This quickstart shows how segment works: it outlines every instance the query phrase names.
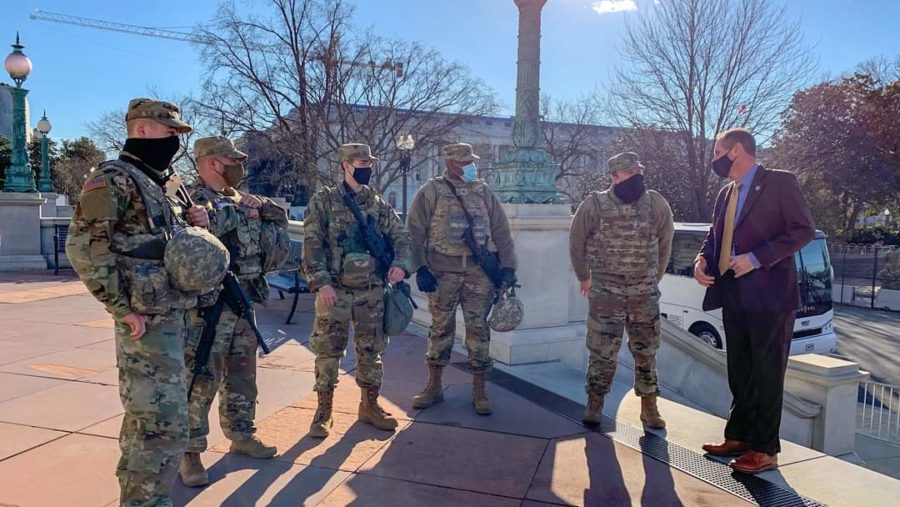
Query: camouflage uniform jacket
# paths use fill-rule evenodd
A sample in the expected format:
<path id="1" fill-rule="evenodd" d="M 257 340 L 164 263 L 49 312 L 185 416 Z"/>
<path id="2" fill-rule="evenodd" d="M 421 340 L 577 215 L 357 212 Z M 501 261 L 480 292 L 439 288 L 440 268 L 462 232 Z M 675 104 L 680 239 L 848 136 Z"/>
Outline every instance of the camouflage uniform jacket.
<path id="1" fill-rule="evenodd" d="M 475 264 L 469 259 L 471 252 L 463 242 L 461 236 L 468 224 L 458 200 L 447 185 L 447 173 L 427 181 L 416 194 L 407 217 L 407 224 L 411 239 L 412 263 L 415 270 L 424 265 L 436 271 L 461 272 Z M 496 196 L 482 179 L 478 179 L 470 183 L 452 181 L 473 220 L 475 226 L 474 237 L 479 243 L 486 244 L 490 251 L 498 252 L 502 267 L 516 269 L 517 263 L 513 242 L 507 218 Z"/>
<path id="2" fill-rule="evenodd" d="M 237 253 L 237 257 L 233 261 L 236 275 L 243 280 L 258 278 L 264 275 L 261 264 L 262 253 L 260 247 L 260 235 L 263 222 L 271 222 L 280 227 L 286 227 L 288 223 L 287 213 L 284 209 L 265 197 L 257 196 L 263 203 L 259 210 L 259 218 L 250 218 L 248 214 L 249 210 L 239 204 L 242 195 L 230 186 L 218 192 L 201 183 L 191 188 L 191 195 L 195 204 L 206 207 L 209 211 L 210 222 L 209 229 L 212 234 L 221 239 L 227 247 Z"/>
<path id="3" fill-rule="evenodd" d="M 670 257 L 674 230 L 672 212 L 665 198 L 657 192 L 649 190 L 634 203 L 625 204 L 610 189 L 591 193 L 580 205 L 572 221 L 570 232 L 570 258 L 579 281 L 611 275 L 621 279 L 625 278 L 638 282 L 648 279 L 660 280 L 664 274 Z"/>
<path id="4" fill-rule="evenodd" d="M 355 218 L 342 199 L 347 193 L 346 185 L 342 184 L 332 188 L 323 188 L 316 192 L 308 205 L 304 222 L 304 238 L 302 254 L 302 264 L 309 288 L 313 292 L 326 285 L 355 289 L 372 287 L 383 283 L 376 271 L 375 261 L 364 247 L 362 233 Z M 372 217 L 380 230 L 393 243 L 394 255 L 392 267 L 399 267 L 409 274 L 411 270 L 409 259 L 409 235 L 403 223 L 390 206 L 370 187 L 363 185 L 354 197 L 362 213 Z"/>
<path id="5" fill-rule="evenodd" d="M 91 292 L 116 319 L 121 318 L 132 312 L 143 314 L 164 314 L 175 308 L 190 308 L 196 305 L 197 296 L 181 292 L 171 287 L 161 259 L 142 258 L 134 253 L 150 245 L 164 245 L 174 228 L 184 225 L 180 218 L 187 204 L 174 188 L 164 189 L 144 172 L 125 160 L 106 161 L 89 176 L 83 186 L 69 229 L 65 250 L 75 271 Z M 166 180 L 168 175 L 145 168 L 158 181 Z"/>

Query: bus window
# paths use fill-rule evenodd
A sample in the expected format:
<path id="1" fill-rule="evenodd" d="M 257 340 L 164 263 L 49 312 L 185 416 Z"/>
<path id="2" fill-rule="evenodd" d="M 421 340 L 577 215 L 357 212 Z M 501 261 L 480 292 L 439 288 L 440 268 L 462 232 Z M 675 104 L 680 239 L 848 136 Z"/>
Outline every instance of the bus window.
<path id="1" fill-rule="evenodd" d="M 689 231 L 682 231 L 676 230 L 674 235 L 672 247 L 672 254 L 666 272 L 670 274 L 689 277 L 693 277 L 693 264 L 696 257 L 699 252 L 705 238 L 705 234 Z"/>
<path id="2" fill-rule="evenodd" d="M 796 256 L 803 308 L 798 314 L 798 317 L 820 315 L 832 309 L 832 291 L 831 268 L 825 238 L 816 238 L 801 249 Z"/>

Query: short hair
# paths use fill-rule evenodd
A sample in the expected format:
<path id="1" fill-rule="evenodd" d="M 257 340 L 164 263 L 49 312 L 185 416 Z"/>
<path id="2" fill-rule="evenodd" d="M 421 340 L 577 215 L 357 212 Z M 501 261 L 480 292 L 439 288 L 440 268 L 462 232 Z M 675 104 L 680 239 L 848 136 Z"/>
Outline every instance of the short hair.
<path id="1" fill-rule="evenodd" d="M 754 137 L 747 129 L 741 128 L 734 128 L 721 132 L 716 136 L 716 140 L 721 141 L 723 145 L 726 149 L 730 149 L 737 143 L 741 144 L 745 152 L 752 157 L 756 157 L 756 142 Z"/>

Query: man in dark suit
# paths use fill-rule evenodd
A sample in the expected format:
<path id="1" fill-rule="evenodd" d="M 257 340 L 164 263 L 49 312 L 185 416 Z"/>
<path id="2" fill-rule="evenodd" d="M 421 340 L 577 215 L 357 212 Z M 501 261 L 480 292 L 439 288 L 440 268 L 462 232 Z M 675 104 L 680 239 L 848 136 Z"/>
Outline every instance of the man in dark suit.
<path id="1" fill-rule="evenodd" d="M 738 456 L 729 464 L 735 471 L 756 473 L 777 468 L 777 454 L 780 450 L 779 431 L 782 408 L 784 380 L 796 313 L 800 306 L 799 286 L 793 255 L 814 237 L 814 223 L 796 178 L 792 173 L 766 169 L 755 162 L 756 143 L 751 133 L 744 129 L 732 129 L 717 135 L 712 170 L 732 181 L 719 192 L 713 214 L 713 223 L 694 265 L 694 278 L 707 289 L 703 304 L 704 311 L 722 308 L 727 345 L 727 361 L 729 385 L 733 398 L 722 444 L 703 444 L 704 451 L 717 456 Z"/>

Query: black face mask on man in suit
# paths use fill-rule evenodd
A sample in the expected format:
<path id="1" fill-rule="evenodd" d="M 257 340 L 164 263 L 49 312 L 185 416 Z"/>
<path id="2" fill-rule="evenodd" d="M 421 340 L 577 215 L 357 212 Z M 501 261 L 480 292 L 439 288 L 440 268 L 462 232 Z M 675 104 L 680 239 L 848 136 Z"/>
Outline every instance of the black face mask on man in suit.
<path id="1" fill-rule="evenodd" d="M 712 171 L 722 178 L 728 177 L 729 173 L 734 162 L 734 160 L 731 160 L 726 153 L 717 159 L 713 160 L 711 164 Z"/>

